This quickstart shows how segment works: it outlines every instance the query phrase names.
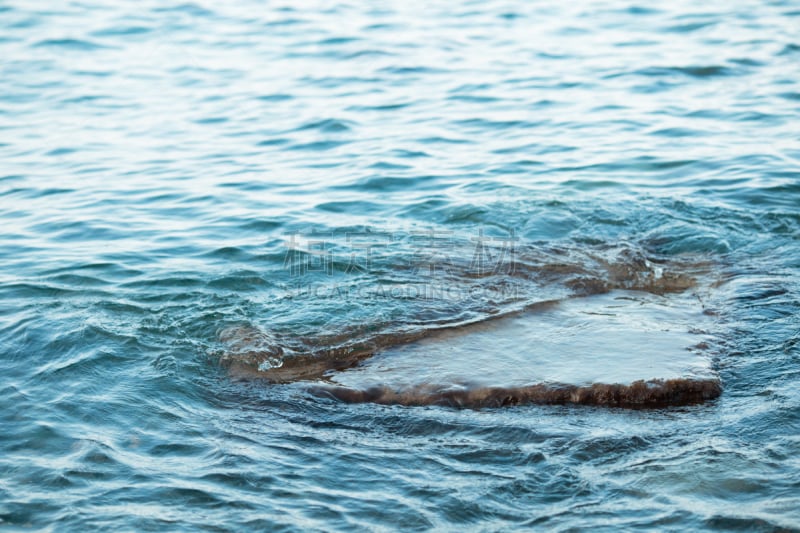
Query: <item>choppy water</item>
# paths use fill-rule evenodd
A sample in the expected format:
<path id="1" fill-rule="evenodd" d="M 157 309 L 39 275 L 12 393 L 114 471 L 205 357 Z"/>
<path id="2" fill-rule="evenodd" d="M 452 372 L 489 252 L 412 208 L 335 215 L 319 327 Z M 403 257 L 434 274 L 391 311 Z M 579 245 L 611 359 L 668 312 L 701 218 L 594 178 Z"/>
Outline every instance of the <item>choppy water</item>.
<path id="1" fill-rule="evenodd" d="M 350 4 L 338 2 L 288 4 L 28 2 L 0 3 L 0 526 L 60 529 L 189 529 L 512 528 L 776 529 L 800 527 L 800 140 L 800 9 L 795 2 L 680 2 L 656 7 L 622 2 L 584 2 L 568 6 L 513 2 Z M 652 410 L 534 405 L 481 410 L 340 403 L 289 385 L 232 381 L 223 367 L 226 327 L 258 328 L 289 348 L 335 350 L 343 343 L 486 318 L 520 305 L 624 280 L 609 265 L 629 270 L 643 261 L 653 266 L 700 260 L 709 266 L 704 297 L 717 318 L 709 353 L 724 390 L 720 399 L 702 405 Z"/>

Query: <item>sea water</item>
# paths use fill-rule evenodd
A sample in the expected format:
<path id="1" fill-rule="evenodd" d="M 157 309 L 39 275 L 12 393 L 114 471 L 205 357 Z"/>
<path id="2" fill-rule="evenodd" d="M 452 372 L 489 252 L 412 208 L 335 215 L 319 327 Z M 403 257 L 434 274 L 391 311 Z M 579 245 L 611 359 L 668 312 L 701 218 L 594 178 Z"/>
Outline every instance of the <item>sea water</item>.
<path id="1" fill-rule="evenodd" d="M 563 5 L 501 1 L 420 3 L 263 2 L 12 2 L 0 6 L 0 528 L 57 530 L 189 530 L 516 529 L 778 530 L 800 528 L 800 282 L 800 80 L 800 10 L 794 1 L 645 4 L 589 1 Z M 698 373 L 719 380 L 721 396 L 698 403 L 642 409 L 566 404 L 467 407 L 345 401 L 318 388 L 400 383 L 462 387 L 536 382 L 646 379 Z"/>

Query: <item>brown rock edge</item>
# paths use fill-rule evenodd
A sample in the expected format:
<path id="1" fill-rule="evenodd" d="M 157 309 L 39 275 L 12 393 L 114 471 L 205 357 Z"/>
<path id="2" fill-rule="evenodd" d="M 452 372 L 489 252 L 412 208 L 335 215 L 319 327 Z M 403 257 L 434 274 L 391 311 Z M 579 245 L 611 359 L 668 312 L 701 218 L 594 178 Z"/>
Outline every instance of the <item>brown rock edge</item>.
<path id="1" fill-rule="evenodd" d="M 462 408 L 475 408 L 498 407 L 531 404 L 564 405 L 568 404 L 631 408 L 656 408 L 697 404 L 719 397 L 722 391 L 719 379 L 671 379 L 663 380 L 636 381 L 627 385 L 598 383 L 586 386 L 559 384 L 538 384 L 520 387 L 485 387 L 469 389 L 455 389 L 432 385 L 423 385 L 401 390 L 394 390 L 388 387 L 375 387 L 359 390 L 341 386 L 319 385 L 309 387 L 309 392 L 317 396 L 330 398 L 349 403 L 373 403 L 390 405 L 419 406 L 433 405 Z"/>

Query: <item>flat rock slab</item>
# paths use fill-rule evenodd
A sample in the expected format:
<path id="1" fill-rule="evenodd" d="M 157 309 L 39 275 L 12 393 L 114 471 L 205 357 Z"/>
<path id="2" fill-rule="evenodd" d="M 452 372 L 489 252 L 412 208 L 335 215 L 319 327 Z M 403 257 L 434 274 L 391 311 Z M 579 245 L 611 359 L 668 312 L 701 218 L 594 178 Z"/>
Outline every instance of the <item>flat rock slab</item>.
<path id="1" fill-rule="evenodd" d="M 661 406 L 701 402 L 719 396 L 721 389 L 705 345 L 714 324 L 696 297 L 688 293 L 662 296 L 638 291 L 615 290 L 608 293 L 541 304 L 519 314 L 432 333 L 421 340 L 384 348 L 351 369 L 327 373 L 325 382 L 310 386 L 313 393 L 346 401 L 414 405 L 434 404 L 473 407 L 508 405 L 524 403 L 574 403 L 632 407 Z"/>

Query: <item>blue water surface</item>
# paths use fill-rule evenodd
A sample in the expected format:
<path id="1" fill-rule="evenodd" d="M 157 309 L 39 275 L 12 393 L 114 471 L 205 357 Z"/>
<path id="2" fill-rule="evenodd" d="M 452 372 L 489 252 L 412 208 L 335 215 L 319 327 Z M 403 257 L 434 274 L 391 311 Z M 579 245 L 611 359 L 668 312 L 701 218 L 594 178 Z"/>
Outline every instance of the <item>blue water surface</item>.
<path id="1" fill-rule="evenodd" d="M 800 528 L 800 8 L 793 1 L 720 1 L 637 4 L 624 0 L 565 3 L 491 1 L 437 2 L 62 2 L 0 1 L 0 527 L 53 530 L 194 530 L 511 529 L 779 530 Z M 656 411 L 537 405 L 481 410 L 343 403 L 307 394 L 295 386 L 236 382 L 220 367 L 220 330 L 244 324 L 297 340 L 480 319 L 517 302 L 562 295 L 559 288 L 533 284 L 502 270 L 460 281 L 459 297 L 421 297 L 414 284 L 452 283 L 450 267 L 473 265 L 481 238 L 493 245 L 488 265 L 499 267 L 506 244 L 586 256 L 616 248 L 661 258 L 695 256 L 714 265 L 712 300 L 721 324 L 712 354 L 724 391 L 718 401 Z M 489 290 L 514 279 L 513 291 Z"/>

